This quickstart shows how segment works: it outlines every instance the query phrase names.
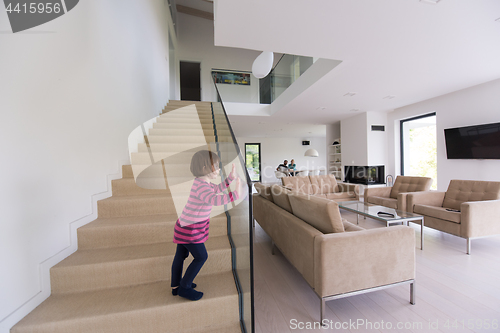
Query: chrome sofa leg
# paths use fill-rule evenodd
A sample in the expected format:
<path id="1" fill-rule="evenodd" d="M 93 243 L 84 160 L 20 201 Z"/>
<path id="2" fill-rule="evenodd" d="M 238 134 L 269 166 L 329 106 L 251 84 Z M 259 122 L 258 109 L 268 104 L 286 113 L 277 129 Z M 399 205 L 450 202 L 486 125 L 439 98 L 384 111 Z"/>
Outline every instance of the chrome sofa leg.
<path id="1" fill-rule="evenodd" d="M 415 282 L 411 282 L 413 283 L 410 283 L 410 302 L 413 306 L 415 303 Z"/>
<path id="2" fill-rule="evenodd" d="M 470 255 L 471 249 L 471 239 L 469 238 L 467 238 L 467 254 Z"/>
<path id="3" fill-rule="evenodd" d="M 325 317 L 325 311 L 326 303 L 325 298 L 321 298 L 320 313 L 320 322 L 322 326 L 323 324 L 323 320 Z"/>

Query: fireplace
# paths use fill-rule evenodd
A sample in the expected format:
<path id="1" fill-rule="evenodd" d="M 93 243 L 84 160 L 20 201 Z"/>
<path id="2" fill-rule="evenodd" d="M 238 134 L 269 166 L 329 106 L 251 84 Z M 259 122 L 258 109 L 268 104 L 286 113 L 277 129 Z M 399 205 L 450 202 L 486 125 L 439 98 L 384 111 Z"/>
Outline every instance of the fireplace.
<path id="1" fill-rule="evenodd" d="M 345 182 L 359 184 L 363 184 L 367 185 L 372 184 L 384 184 L 385 179 L 385 175 L 384 166 L 345 166 Z"/>

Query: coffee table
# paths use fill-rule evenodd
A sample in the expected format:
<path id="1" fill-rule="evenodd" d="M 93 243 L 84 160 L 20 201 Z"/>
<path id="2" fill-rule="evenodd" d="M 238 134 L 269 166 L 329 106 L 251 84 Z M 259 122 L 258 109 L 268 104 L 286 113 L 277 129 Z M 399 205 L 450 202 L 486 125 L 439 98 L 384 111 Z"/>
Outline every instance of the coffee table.
<path id="1" fill-rule="evenodd" d="M 342 201 L 338 202 L 339 208 L 341 208 L 353 212 L 357 214 L 357 222 L 359 225 L 359 215 L 363 215 L 386 223 L 387 227 L 393 224 L 406 222 L 407 226 L 411 222 L 417 223 L 417 221 L 420 221 L 421 229 L 421 250 L 423 250 L 423 243 L 424 235 L 423 230 L 424 224 L 424 220 L 423 216 L 390 208 L 376 205 L 359 201 Z M 378 214 L 382 212 L 391 214 L 394 216 Z"/>

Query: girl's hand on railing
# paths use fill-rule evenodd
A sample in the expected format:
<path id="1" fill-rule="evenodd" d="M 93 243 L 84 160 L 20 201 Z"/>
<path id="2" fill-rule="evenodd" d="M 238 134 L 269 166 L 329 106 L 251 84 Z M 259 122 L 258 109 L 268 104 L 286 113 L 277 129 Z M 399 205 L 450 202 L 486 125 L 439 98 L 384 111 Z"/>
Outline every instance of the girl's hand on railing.
<path id="1" fill-rule="evenodd" d="M 234 179 L 239 177 L 238 176 L 236 172 L 236 167 L 234 163 L 232 165 L 232 170 L 229 176 L 230 177 Z"/>
<path id="2" fill-rule="evenodd" d="M 238 194 L 239 198 L 242 194 L 242 186 L 240 178 L 236 178 L 236 187 L 235 192 Z"/>

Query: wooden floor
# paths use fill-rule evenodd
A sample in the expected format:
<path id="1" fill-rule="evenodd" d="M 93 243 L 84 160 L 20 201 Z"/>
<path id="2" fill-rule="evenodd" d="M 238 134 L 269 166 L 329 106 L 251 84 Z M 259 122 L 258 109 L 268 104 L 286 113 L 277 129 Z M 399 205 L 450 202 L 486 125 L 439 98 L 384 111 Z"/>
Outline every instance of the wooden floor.
<path id="1" fill-rule="evenodd" d="M 316 328 L 306 329 L 319 321 L 320 302 L 318 297 L 300 274 L 284 257 L 279 250 L 275 250 L 275 256 L 271 255 L 271 240 L 260 226 L 256 223 L 254 254 L 255 276 L 255 313 L 257 333 L 304 332 L 435 332 L 500 332 L 500 236 L 472 240 L 472 255 L 466 255 L 466 240 L 428 228 L 424 228 L 425 246 L 424 251 L 420 251 L 420 226 L 410 224 L 416 234 L 416 257 L 417 263 L 416 286 L 416 305 L 409 304 L 409 284 L 366 294 L 327 302 L 326 317 L 329 321 L 328 330 Z M 386 227 L 380 222 L 360 217 L 360 226 L 367 228 Z M 356 224 L 356 215 L 342 210 L 342 216 Z"/>

